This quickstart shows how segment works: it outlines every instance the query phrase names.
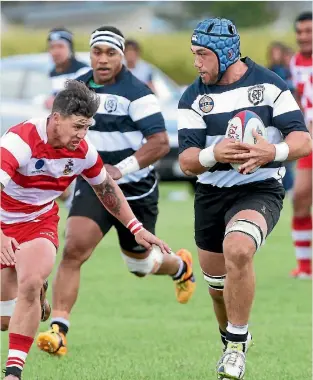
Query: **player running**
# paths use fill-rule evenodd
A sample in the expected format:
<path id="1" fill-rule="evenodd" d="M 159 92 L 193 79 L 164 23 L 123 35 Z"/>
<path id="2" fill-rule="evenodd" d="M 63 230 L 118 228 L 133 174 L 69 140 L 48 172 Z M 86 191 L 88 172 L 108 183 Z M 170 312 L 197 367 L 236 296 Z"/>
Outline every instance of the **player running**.
<path id="1" fill-rule="evenodd" d="M 90 40 L 92 71 L 79 78 L 100 96 L 101 102 L 95 118 L 95 123 L 89 131 L 88 136 L 105 162 L 108 171 L 120 186 L 134 213 L 149 231 L 154 232 L 158 213 L 158 184 L 155 171 L 152 164 L 169 152 L 169 145 L 163 117 L 157 100 L 148 87 L 140 81 L 123 66 L 124 38 L 121 32 L 113 27 L 100 27 L 92 33 Z M 38 335 L 37 341 L 39 348 L 52 354 L 63 355 L 67 353 L 66 338 L 70 325 L 69 317 L 78 295 L 81 265 L 89 259 L 95 248 L 113 226 L 117 231 L 121 253 L 127 267 L 130 272 L 142 277 L 150 274 L 169 275 L 174 281 L 177 300 L 181 303 L 187 303 L 195 289 L 195 282 L 192 270 L 192 254 L 182 248 L 176 254 L 162 255 L 157 251 L 150 252 L 136 242 L 133 236 L 122 224 L 118 222 L 107 212 L 99 207 L 99 201 L 84 180 L 78 179 L 66 229 L 66 238 L 62 261 L 59 266 L 53 286 L 53 301 L 51 329 Z M 58 344 L 61 338 L 62 345 Z"/>
<path id="2" fill-rule="evenodd" d="M 240 59 L 240 37 L 234 24 L 227 19 L 211 18 L 199 23 L 193 33 L 191 40 L 191 48 L 194 55 L 194 64 L 200 76 L 184 93 L 179 103 L 178 118 L 180 161 L 181 168 L 187 174 L 198 174 L 195 198 L 195 238 L 198 249 L 200 264 L 211 295 L 225 350 L 217 365 L 218 379 L 243 379 L 245 372 L 246 352 L 251 338 L 248 332 L 248 322 L 254 296 L 255 280 L 253 265 L 253 256 L 263 243 L 278 221 L 283 204 L 284 192 L 281 182 L 284 172 L 283 161 L 294 160 L 309 154 L 311 150 L 311 139 L 298 106 L 284 81 L 272 72 L 258 65 L 247 57 Z M 224 137 L 230 119 L 242 110 L 251 110 L 259 116 L 267 128 L 268 141 L 256 134 L 257 145 L 244 144 Z M 234 170 L 229 163 L 240 163 L 243 175 Z M 258 166 L 262 167 L 253 172 Z"/>
<path id="3" fill-rule="evenodd" d="M 5 373 L 5 380 L 15 380 L 20 379 L 27 355 L 33 342 L 40 320 L 40 291 L 43 283 L 52 270 L 58 245 L 58 206 L 54 201 L 60 194 L 78 175 L 82 175 L 92 188 L 107 211 L 134 234 L 135 241 L 149 250 L 153 243 L 159 247 L 163 255 L 169 252 L 167 245 L 146 230 L 134 215 L 120 188 L 107 172 L 97 151 L 85 137 L 88 129 L 99 106 L 100 98 L 82 83 L 75 81 L 69 81 L 65 89 L 56 96 L 49 119 L 32 119 L 11 128 L 1 139 L 1 168 L 0 173 L 1 191 L 1 263 L 2 271 L 10 270 L 9 277 L 1 277 L 1 296 L 9 294 L 14 298 L 17 296 L 16 306 L 9 325 L 9 351 Z M 15 266 L 16 275 L 12 269 Z"/>
<path id="4" fill-rule="evenodd" d="M 291 271 L 291 276 L 295 278 L 311 278 L 312 272 L 311 262 L 312 256 L 312 216 L 311 212 L 312 202 L 312 151 L 309 156 L 299 159 L 297 163 L 295 181 L 293 195 L 293 207 L 292 236 L 294 244 L 296 257 L 298 265 L 295 269 Z M 304 114 L 308 128 L 312 122 L 312 92 L 310 95 L 310 77 L 313 73 L 312 64 L 312 12 L 305 12 L 297 17 L 295 24 L 296 37 L 299 48 L 299 52 L 294 55 L 290 63 L 290 67 L 294 84 L 296 98 Z M 304 92 L 305 87 L 307 87 L 307 96 Z M 310 131 L 312 134 L 312 125 Z"/>

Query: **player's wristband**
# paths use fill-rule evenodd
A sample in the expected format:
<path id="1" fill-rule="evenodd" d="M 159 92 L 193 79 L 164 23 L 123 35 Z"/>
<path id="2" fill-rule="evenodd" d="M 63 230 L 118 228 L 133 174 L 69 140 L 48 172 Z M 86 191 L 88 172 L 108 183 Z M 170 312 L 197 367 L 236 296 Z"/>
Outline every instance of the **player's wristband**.
<path id="1" fill-rule="evenodd" d="M 289 147 L 287 143 L 286 142 L 282 142 L 278 144 L 274 144 L 275 149 L 276 151 L 274 161 L 277 161 L 282 162 L 287 160 L 289 153 Z"/>
<path id="2" fill-rule="evenodd" d="M 135 156 L 133 155 L 126 158 L 114 166 L 117 167 L 119 169 L 122 175 L 123 176 L 137 171 L 140 170 L 140 167 L 138 162 Z"/>
<path id="3" fill-rule="evenodd" d="M 133 235 L 135 235 L 140 232 L 140 231 L 144 229 L 143 224 L 140 222 L 135 218 L 131 220 L 130 220 L 126 226 L 130 231 Z"/>
<path id="4" fill-rule="evenodd" d="M 214 166 L 217 162 L 214 155 L 214 148 L 216 144 L 214 144 L 200 151 L 199 156 L 199 161 L 201 165 L 207 168 L 210 168 Z"/>

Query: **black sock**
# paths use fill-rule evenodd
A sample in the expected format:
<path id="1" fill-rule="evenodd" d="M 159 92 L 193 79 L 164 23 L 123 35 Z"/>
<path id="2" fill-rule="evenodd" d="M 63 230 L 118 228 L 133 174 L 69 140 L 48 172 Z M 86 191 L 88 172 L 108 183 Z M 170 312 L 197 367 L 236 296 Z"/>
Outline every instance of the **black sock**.
<path id="1" fill-rule="evenodd" d="M 221 329 L 220 327 L 219 330 L 221 338 L 222 343 L 226 346 L 227 343 L 226 338 L 226 332 L 222 330 Z"/>
<path id="2" fill-rule="evenodd" d="M 5 372 L 5 376 L 12 375 L 18 377 L 20 380 L 21 378 L 22 370 L 20 368 L 13 366 L 11 367 L 6 367 Z"/>
<path id="3" fill-rule="evenodd" d="M 248 332 L 245 334 L 234 334 L 227 331 L 226 334 L 226 341 L 229 342 L 242 343 L 246 343 L 248 336 Z"/>
<path id="4" fill-rule="evenodd" d="M 51 322 L 51 327 L 55 324 L 59 326 L 59 331 L 65 335 L 68 333 L 69 327 L 64 324 L 64 323 L 58 321 L 55 321 Z"/>

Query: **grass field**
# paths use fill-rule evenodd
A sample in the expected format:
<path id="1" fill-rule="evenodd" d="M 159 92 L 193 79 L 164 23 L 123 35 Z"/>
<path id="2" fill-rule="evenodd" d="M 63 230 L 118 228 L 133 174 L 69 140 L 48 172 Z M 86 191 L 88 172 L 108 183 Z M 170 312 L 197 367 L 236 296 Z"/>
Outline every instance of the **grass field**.
<path id="1" fill-rule="evenodd" d="M 204 281 L 201 276 L 197 259 L 195 267 L 198 283 L 197 291 L 189 304 L 181 305 L 175 301 L 173 285 L 171 279 L 158 277 L 138 279 L 128 273 L 120 257 L 116 237 L 112 231 L 100 245 L 92 258 L 84 266 L 79 299 L 72 314 L 68 356 L 60 359 L 49 356 L 33 347 L 27 362 L 23 379 L 29 380 L 205 380 L 215 379 L 214 369 L 221 352 L 218 332 Z M 288 272 L 295 265 L 289 230 L 290 218 L 290 205 L 287 200 L 279 225 L 255 260 L 257 275 L 257 293 L 250 325 L 256 343 L 248 355 L 246 380 L 308 380 L 312 378 L 311 329 L 311 282 L 288 279 Z M 160 214 L 158 225 L 158 235 L 166 240 L 175 249 L 186 247 L 196 254 L 193 238 L 193 207 L 191 195 L 187 202 L 173 202 L 168 200 L 168 194 L 174 185 L 162 185 L 161 191 Z M 2 333 L 2 362 L 7 358 L 7 333 Z M 65 213 L 63 209 L 61 228 L 62 232 L 65 222 Z M 49 327 L 46 323 L 40 326 L 41 331 Z"/>

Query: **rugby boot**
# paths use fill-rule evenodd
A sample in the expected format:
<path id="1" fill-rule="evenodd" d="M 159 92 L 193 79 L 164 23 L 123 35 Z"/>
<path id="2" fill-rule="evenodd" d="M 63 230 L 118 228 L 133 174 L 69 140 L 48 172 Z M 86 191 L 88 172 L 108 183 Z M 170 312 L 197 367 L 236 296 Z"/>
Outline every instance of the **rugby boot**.
<path id="1" fill-rule="evenodd" d="M 247 350 L 246 343 L 242 343 L 228 342 L 226 349 L 223 354 L 220 360 L 218 361 L 216 370 L 217 372 L 217 378 L 220 380 L 228 380 L 226 379 L 240 380 L 244 379 L 246 358 L 245 353 Z"/>
<path id="2" fill-rule="evenodd" d="M 312 274 L 311 270 L 309 271 L 303 271 L 299 268 L 296 268 L 290 272 L 290 276 L 294 278 L 301 279 L 310 279 L 312 278 Z"/>
<path id="3" fill-rule="evenodd" d="M 67 352 L 66 339 L 65 335 L 60 330 L 58 324 L 52 324 L 51 329 L 45 332 L 39 333 L 37 340 L 37 345 L 39 349 L 53 355 L 58 356 L 64 356 Z"/>
<path id="4" fill-rule="evenodd" d="M 248 335 L 246 343 L 244 349 L 245 347 L 245 353 L 246 355 L 249 349 L 250 348 L 251 348 L 254 343 L 253 340 L 253 338 L 250 332 L 248 332 Z M 227 348 L 227 342 L 225 341 L 223 341 L 223 352 L 225 352 Z"/>
<path id="5" fill-rule="evenodd" d="M 175 280 L 175 285 L 176 297 L 179 303 L 186 304 L 192 296 L 194 292 L 196 287 L 195 278 L 193 272 L 192 265 L 193 261 L 191 253 L 185 249 L 181 249 L 175 254 L 183 260 L 186 265 L 186 270 L 179 279 Z"/>

